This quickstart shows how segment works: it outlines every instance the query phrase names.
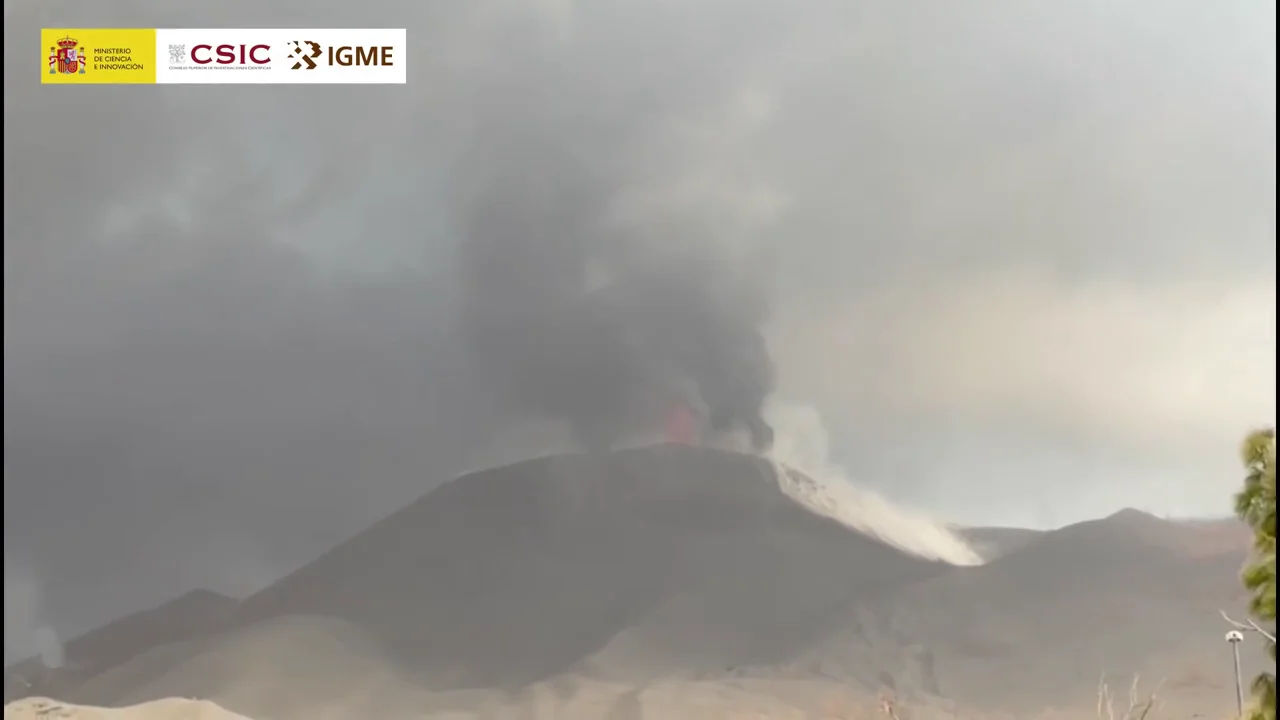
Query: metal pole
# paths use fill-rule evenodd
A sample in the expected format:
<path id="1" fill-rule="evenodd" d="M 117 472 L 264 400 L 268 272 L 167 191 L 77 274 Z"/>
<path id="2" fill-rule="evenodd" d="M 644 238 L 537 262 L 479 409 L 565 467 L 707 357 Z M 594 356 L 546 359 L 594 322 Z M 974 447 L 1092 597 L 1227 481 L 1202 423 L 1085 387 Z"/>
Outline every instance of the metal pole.
<path id="1" fill-rule="evenodd" d="M 1243 717 L 1244 697 L 1239 652 L 1239 641 L 1232 641 L 1230 644 L 1232 648 L 1235 679 L 1235 683 L 1237 704 L 1237 717 Z"/>

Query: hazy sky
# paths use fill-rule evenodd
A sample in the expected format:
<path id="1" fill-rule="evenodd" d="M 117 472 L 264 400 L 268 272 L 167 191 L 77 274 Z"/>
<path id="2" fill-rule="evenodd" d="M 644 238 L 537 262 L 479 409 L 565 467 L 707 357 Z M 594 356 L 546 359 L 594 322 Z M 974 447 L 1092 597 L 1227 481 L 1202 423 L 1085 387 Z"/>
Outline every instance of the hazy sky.
<path id="1" fill-rule="evenodd" d="M 115 3 L 5 1 L 5 506 L 6 658 L 12 624 L 49 623 L 70 632 L 198 585 L 241 594 L 275 577 L 462 470 L 560 447 L 563 432 L 513 415 L 504 398 L 474 376 L 455 336 L 466 193 L 476 193 L 477 169 L 513 166 L 503 142 L 535 126 L 554 156 L 607 177 L 591 198 L 591 227 L 624 230 L 662 252 L 697 242 L 730 267 L 763 267 L 771 302 L 766 334 L 778 365 L 779 401 L 816 406 L 827 422 L 833 451 L 859 481 L 895 499 L 965 522 L 1054 525 L 1132 505 L 1174 514 L 1224 513 L 1238 475 L 1236 444 L 1247 428 L 1275 420 L 1275 4 L 1264 0 L 933 4 L 766 0 L 325 2 Z M 408 27 L 412 58 L 407 87 L 40 87 L 39 26 Z M 553 201 L 535 230 L 556 233 Z"/>

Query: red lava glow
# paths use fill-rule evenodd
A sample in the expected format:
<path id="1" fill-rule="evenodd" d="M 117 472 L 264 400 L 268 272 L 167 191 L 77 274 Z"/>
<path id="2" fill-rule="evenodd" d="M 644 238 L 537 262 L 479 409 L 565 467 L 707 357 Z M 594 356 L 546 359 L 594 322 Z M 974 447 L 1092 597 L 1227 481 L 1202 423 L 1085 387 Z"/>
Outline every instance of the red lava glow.
<path id="1" fill-rule="evenodd" d="M 693 445 L 697 444 L 696 422 L 693 414 L 689 407 L 683 404 L 678 404 L 669 411 L 665 420 L 665 431 L 666 441 L 670 443 Z"/>

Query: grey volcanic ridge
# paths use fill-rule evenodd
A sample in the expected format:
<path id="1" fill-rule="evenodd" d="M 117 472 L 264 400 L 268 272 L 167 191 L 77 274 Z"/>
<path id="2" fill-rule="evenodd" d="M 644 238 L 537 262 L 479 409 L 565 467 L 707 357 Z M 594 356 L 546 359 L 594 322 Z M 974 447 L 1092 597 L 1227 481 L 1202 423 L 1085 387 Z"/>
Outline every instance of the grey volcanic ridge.
<path id="1" fill-rule="evenodd" d="M 1127 679 L 1136 673 L 1166 678 L 1166 700 L 1197 711 L 1230 710 L 1230 667 L 1222 661 L 1220 608 L 1240 608 L 1238 574 L 1248 537 L 1235 523 L 1178 524 L 1133 511 L 1051 532 L 975 528 L 961 531 L 991 562 L 966 568 L 920 559 L 804 507 L 782 492 L 771 464 L 752 456 L 674 445 L 597 454 L 554 456 L 472 474 L 445 484 L 243 602 L 202 592 L 106 626 L 67 645 L 68 668 L 52 671 L 29 659 L 6 671 L 6 699 L 34 694 L 99 705 L 131 704 L 171 696 L 208 698 L 233 711 L 258 719 L 308 717 L 323 700 L 363 717 L 403 717 L 388 706 L 393 696 L 464 717 L 509 717 L 513 707 L 552 707 L 562 717 L 601 717 L 595 698 L 619 717 L 659 715 L 673 697 L 711 686 L 805 707 L 794 683 L 819 683 L 860 698 L 887 691 L 920 707 L 1009 712 L 1090 706 L 1101 673 Z"/>

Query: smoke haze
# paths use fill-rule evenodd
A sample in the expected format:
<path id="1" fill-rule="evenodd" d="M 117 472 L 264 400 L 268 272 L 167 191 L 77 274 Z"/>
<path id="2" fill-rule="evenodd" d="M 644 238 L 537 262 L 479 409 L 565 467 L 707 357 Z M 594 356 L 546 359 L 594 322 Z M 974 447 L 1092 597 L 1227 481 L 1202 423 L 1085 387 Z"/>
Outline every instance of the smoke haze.
<path id="1" fill-rule="evenodd" d="M 34 627 L 49 624 L 63 637 L 199 585 L 238 596 L 259 587 L 440 483 L 466 470 L 629 436 L 677 397 L 748 423 L 766 403 L 812 405 L 830 445 L 819 465 L 839 465 L 861 486 L 959 522 L 1054 525 L 1132 505 L 1180 515 L 1227 512 L 1240 433 L 1275 415 L 1275 5 L 1262 2 L 946 6 L 711 0 L 703 3 L 542 0 L 433 3 L 123 3 L 5 2 L 5 563 L 39 577 L 39 621 L 13 610 L 6 581 L 6 659 L 36 651 Z M 407 87 L 40 87 L 36 81 L 39 27 L 408 27 L 413 59 Z M 775 414 L 780 447 L 793 434 Z"/>
<path id="2" fill-rule="evenodd" d="M 566 420 L 586 447 L 605 447 L 655 426 L 660 415 L 682 390 L 696 393 L 689 401 L 707 409 L 719 430 L 763 427 L 762 404 L 773 388 L 773 367 L 761 334 L 766 286 L 748 262 L 722 252 L 716 229 L 701 221 L 700 211 L 623 216 L 616 209 L 644 175 L 643 130 L 629 127 L 630 119 L 609 111 L 629 106 L 610 97 L 636 90 L 616 86 L 585 108 L 574 102 L 590 89 L 559 84 L 574 79 L 575 57 L 557 58 L 544 75 L 558 80 L 533 102 L 521 101 L 529 90 L 517 77 L 477 90 L 481 97 L 503 99 L 509 108 L 483 108 L 473 128 L 479 146 L 463 159 L 461 254 L 462 307 L 458 320 L 468 351 L 472 378 L 493 390 L 503 404 L 536 417 Z M 758 451 L 767 445 L 766 431 L 752 443 Z"/>

